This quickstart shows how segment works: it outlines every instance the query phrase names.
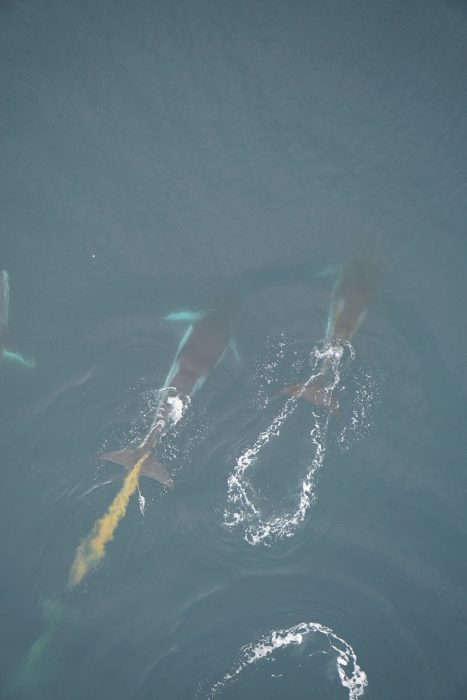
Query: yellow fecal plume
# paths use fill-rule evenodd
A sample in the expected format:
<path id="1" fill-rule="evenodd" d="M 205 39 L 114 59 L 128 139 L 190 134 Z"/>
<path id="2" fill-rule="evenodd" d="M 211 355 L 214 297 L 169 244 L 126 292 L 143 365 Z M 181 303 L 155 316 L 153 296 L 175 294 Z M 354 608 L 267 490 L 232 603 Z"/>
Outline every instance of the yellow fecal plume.
<path id="1" fill-rule="evenodd" d="M 150 453 L 146 452 L 135 464 L 128 473 L 121 489 L 114 499 L 104 516 L 97 520 L 90 534 L 77 548 L 74 560 L 70 570 L 69 581 L 69 587 L 73 587 L 79 584 L 87 574 L 90 568 L 98 563 L 105 556 L 105 547 L 113 538 L 116 529 L 120 521 L 125 515 L 130 498 L 137 489 L 142 468 Z"/>

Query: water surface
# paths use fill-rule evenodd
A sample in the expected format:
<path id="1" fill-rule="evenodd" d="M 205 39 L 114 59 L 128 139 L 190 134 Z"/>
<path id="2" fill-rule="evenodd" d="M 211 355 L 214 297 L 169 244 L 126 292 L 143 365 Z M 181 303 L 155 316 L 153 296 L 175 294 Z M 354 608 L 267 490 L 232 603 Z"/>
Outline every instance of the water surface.
<path id="1" fill-rule="evenodd" d="M 1 364 L 0 431 L 3 481 L 0 514 L 2 541 L 0 684 L 3 698 L 189 699 L 281 697 L 333 699 L 355 697 L 394 699 L 460 700 L 466 696 L 466 432 L 465 219 L 467 13 L 463 2 L 244 2 L 4 2 L 0 11 L 2 105 L 2 212 L 0 264 L 10 275 L 10 346 L 36 360 L 36 370 Z M 121 487 L 120 468 L 100 462 L 98 454 L 142 438 L 185 327 L 162 320 L 168 312 L 211 308 L 226 291 L 245 298 L 235 331 L 240 363 L 229 351 L 193 400 L 190 410 L 160 452 L 177 483 L 173 494 L 144 478 L 100 566 L 73 592 L 65 589 L 75 550 Z M 308 375 L 310 354 L 323 340 L 334 278 L 314 275 L 363 253 L 380 259 L 378 288 L 341 379 L 342 415 L 329 416 L 304 402 L 291 403 L 277 435 L 268 434 L 248 472 L 264 521 L 294 511 L 304 475 L 321 447 L 306 511 L 291 529 L 255 541 L 248 518 L 229 528 L 229 480 L 242 457 L 285 409 L 281 388 Z M 350 687 L 341 682 L 338 659 L 343 649 L 360 668 L 369 684 Z"/>

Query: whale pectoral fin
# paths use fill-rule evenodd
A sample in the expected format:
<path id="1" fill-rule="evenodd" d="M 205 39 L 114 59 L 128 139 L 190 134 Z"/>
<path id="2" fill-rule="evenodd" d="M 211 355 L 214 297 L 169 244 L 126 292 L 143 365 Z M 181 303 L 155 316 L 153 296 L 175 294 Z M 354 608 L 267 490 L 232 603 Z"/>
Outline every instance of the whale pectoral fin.
<path id="1" fill-rule="evenodd" d="M 168 488 L 174 490 L 174 483 L 172 478 L 163 464 L 156 459 L 153 454 L 149 454 L 145 460 L 140 474 L 158 481 Z M 114 462 L 121 465 L 127 470 L 131 469 L 142 456 L 141 448 L 123 448 L 123 449 L 101 455 L 102 460 Z"/>
<path id="2" fill-rule="evenodd" d="M 236 361 L 237 361 L 240 365 L 242 361 L 240 355 L 237 344 L 235 340 L 236 339 L 231 338 L 229 342 L 229 346 Z"/>
<path id="3" fill-rule="evenodd" d="M 288 386 L 282 389 L 280 394 L 304 399 L 316 405 L 325 407 L 335 413 L 339 411 L 339 405 L 336 399 L 319 378 L 305 385 L 301 384 L 296 384 Z"/>
<path id="4" fill-rule="evenodd" d="M 10 351 L 4 349 L 0 355 L 0 359 L 30 369 L 34 369 L 36 365 L 34 360 L 26 358 L 19 353 Z"/>
<path id="5" fill-rule="evenodd" d="M 2 270 L 0 273 L 0 334 L 2 337 L 5 333 L 8 326 L 9 306 L 9 278 L 8 274 L 6 270 Z"/>
<path id="6" fill-rule="evenodd" d="M 313 274 L 313 277 L 317 279 L 328 279 L 326 278 L 337 279 L 342 273 L 342 265 L 336 264 L 338 265 L 330 265 L 319 270 Z"/>
<path id="7" fill-rule="evenodd" d="M 295 385 L 290 385 L 283 388 L 279 393 L 279 395 L 284 395 L 297 397 L 299 395 L 301 388 L 302 390 L 302 385 L 300 384 L 293 384 Z"/>
<path id="8" fill-rule="evenodd" d="M 354 333 L 359 329 L 365 319 L 367 315 L 368 309 L 364 309 L 360 314 L 357 320 Z"/>
<path id="9" fill-rule="evenodd" d="M 169 321 L 174 321 L 190 323 L 191 324 L 201 319 L 205 315 L 204 312 L 196 311 L 183 310 L 175 312 L 169 314 L 164 317 L 164 320 Z"/>
<path id="10" fill-rule="evenodd" d="M 309 395 L 307 397 L 306 391 L 303 384 L 299 383 L 287 386 L 280 390 L 278 396 L 286 396 L 291 397 L 297 399 L 304 399 L 313 402 Z"/>

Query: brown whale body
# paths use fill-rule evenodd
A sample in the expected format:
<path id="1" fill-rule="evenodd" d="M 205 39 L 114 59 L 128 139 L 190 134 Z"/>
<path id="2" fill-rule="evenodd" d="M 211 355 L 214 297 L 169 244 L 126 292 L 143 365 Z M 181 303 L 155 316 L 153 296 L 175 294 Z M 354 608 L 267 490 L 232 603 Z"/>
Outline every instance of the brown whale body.
<path id="1" fill-rule="evenodd" d="M 143 475 L 158 481 L 170 489 L 174 488 L 173 479 L 165 467 L 156 457 L 157 444 L 166 432 L 177 423 L 180 417 L 174 417 L 174 402 L 181 401 L 183 406 L 198 391 L 209 373 L 221 359 L 230 341 L 232 321 L 238 309 L 238 303 L 228 300 L 216 308 L 201 316 L 197 315 L 196 320 L 189 328 L 180 344 L 165 382 L 150 430 L 140 444 L 136 448 L 128 447 L 118 451 L 105 453 L 100 457 L 104 460 L 115 462 L 130 470 L 140 458 L 146 455 L 141 472 Z M 185 318 L 186 314 L 173 314 L 171 318 Z"/>
<path id="2" fill-rule="evenodd" d="M 347 264 L 333 291 L 328 319 L 326 334 L 326 340 L 329 344 L 350 341 L 361 326 L 373 297 L 375 285 L 375 265 L 362 258 L 357 258 Z M 318 376 L 308 382 L 295 384 L 284 388 L 281 394 L 302 398 L 310 402 L 324 407 L 334 412 L 338 411 L 339 407 L 338 401 L 329 388 L 328 375 L 332 360 L 325 359 Z"/>

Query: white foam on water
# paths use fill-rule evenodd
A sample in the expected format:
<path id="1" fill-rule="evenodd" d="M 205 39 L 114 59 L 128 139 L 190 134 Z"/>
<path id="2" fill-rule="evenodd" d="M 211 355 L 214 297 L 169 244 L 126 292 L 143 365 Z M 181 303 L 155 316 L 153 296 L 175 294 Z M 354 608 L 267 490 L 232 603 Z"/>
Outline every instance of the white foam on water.
<path id="1" fill-rule="evenodd" d="M 266 342 L 265 356 L 257 361 L 253 377 L 255 388 L 253 396 L 250 399 L 251 406 L 257 409 L 264 409 L 270 401 L 268 388 L 274 384 L 278 373 L 287 356 L 287 350 L 290 340 L 286 334 L 282 333 L 279 340 L 272 341 L 270 338 Z"/>
<path id="2" fill-rule="evenodd" d="M 172 396 L 174 397 L 168 396 L 167 399 L 167 403 L 170 407 L 169 420 L 170 426 L 173 426 L 180 422 L 187 408 L 190 403 L 189 397 L 182 397 L 179 395 Z"/>
<path id="3" fill-rule="evenodd" d="M 342 686 L 347 689 L 349 700 L 356 700 L 363 696 L 368 684 L 367 675 L 358 663 L 355 651 L 344 639 L 336 635 L 332 629 L 317 622 L 303 622 L 287 629 L 272 630 L 255 642 L 243 646 L 239 654 L 239 660 L 234 668 L 224 675 L 222 679 L 214 684 L 206 694 L 207 700 L 211 700 L 218 696 L 226 686 L 238 681 L 241 674 L 246 668 L 258 662 L 275 660 L 275 653 L 291 646 L 298 646 L 307 641 L 309 635 L 323 635 L 327 644 L 327 648 L 309 652 L 306 656 L 310 657 L 318 653 L 323 654 L 335 654 L 336 670 Z M 284 674 L 270 673 L 273 678 Z"/>
<path id="4" fill-rule="evenodd" d="M 355 388 L 353 400 L 352 413 L 350 421 L 342 430 L 338 436 L 337 441 L 341 452 L 346 452 L 359 440 L 364 436 L 372 429 L 374 421 L 374 412 L 381 399 L 381 381 L 367 371 L 359 377 L 354 379 Z"/>
<path id="5" fill-rule="evenodd" d="M 155 412 L 155 416 L 150 430 L 156 429 L 161 438 L 170 431 L 180 422 L 191 404 L 190 397 L 178 394 L 174 387 L 164 387 L 158 390 L 158 401 Z"/>
<path id="6" fill-rule="evenodd" d="M 350 359 L 354 357 L 353 348 L 347 343 L 343 346 L 336 343 L 327 343 L 314 349 L 310 358 L 312 373 L 297 396 L 289 398 L 273 421 L 258 437 L 254 444 L 243 452 L 237 460 L 233 470 L 227 480 L 227 506 L 224 512 L 224 525 L 228 528 L 240 526 L 244 529 L 244 539 L 251 545 L 263 544 L 270 545 L 275 540 L 293 536 L 297 528 L 304 520 L 311 505 L 316 499 L 316 483 L 317 475 L 324 462 L 328 428 L 332 413 L 329 409 L 322 412 L 313 411 L 314 424 L 310 433 L 314 455 L 299 486 L 297 504 L 293 511 L 285 512 L 271 518 L 263 518 L 250 477 L 251 468 L 256 464 L 260 452 L 271 440 L 279 436 L 283 424 L 296 409 L 300 396 L 315 379 L 324 377 L 326 381 L 324 390 L 330 397 L 337 389 L 340 382 L 340 374 L 339 369 L 346 349 L 350 350 Z"/>

